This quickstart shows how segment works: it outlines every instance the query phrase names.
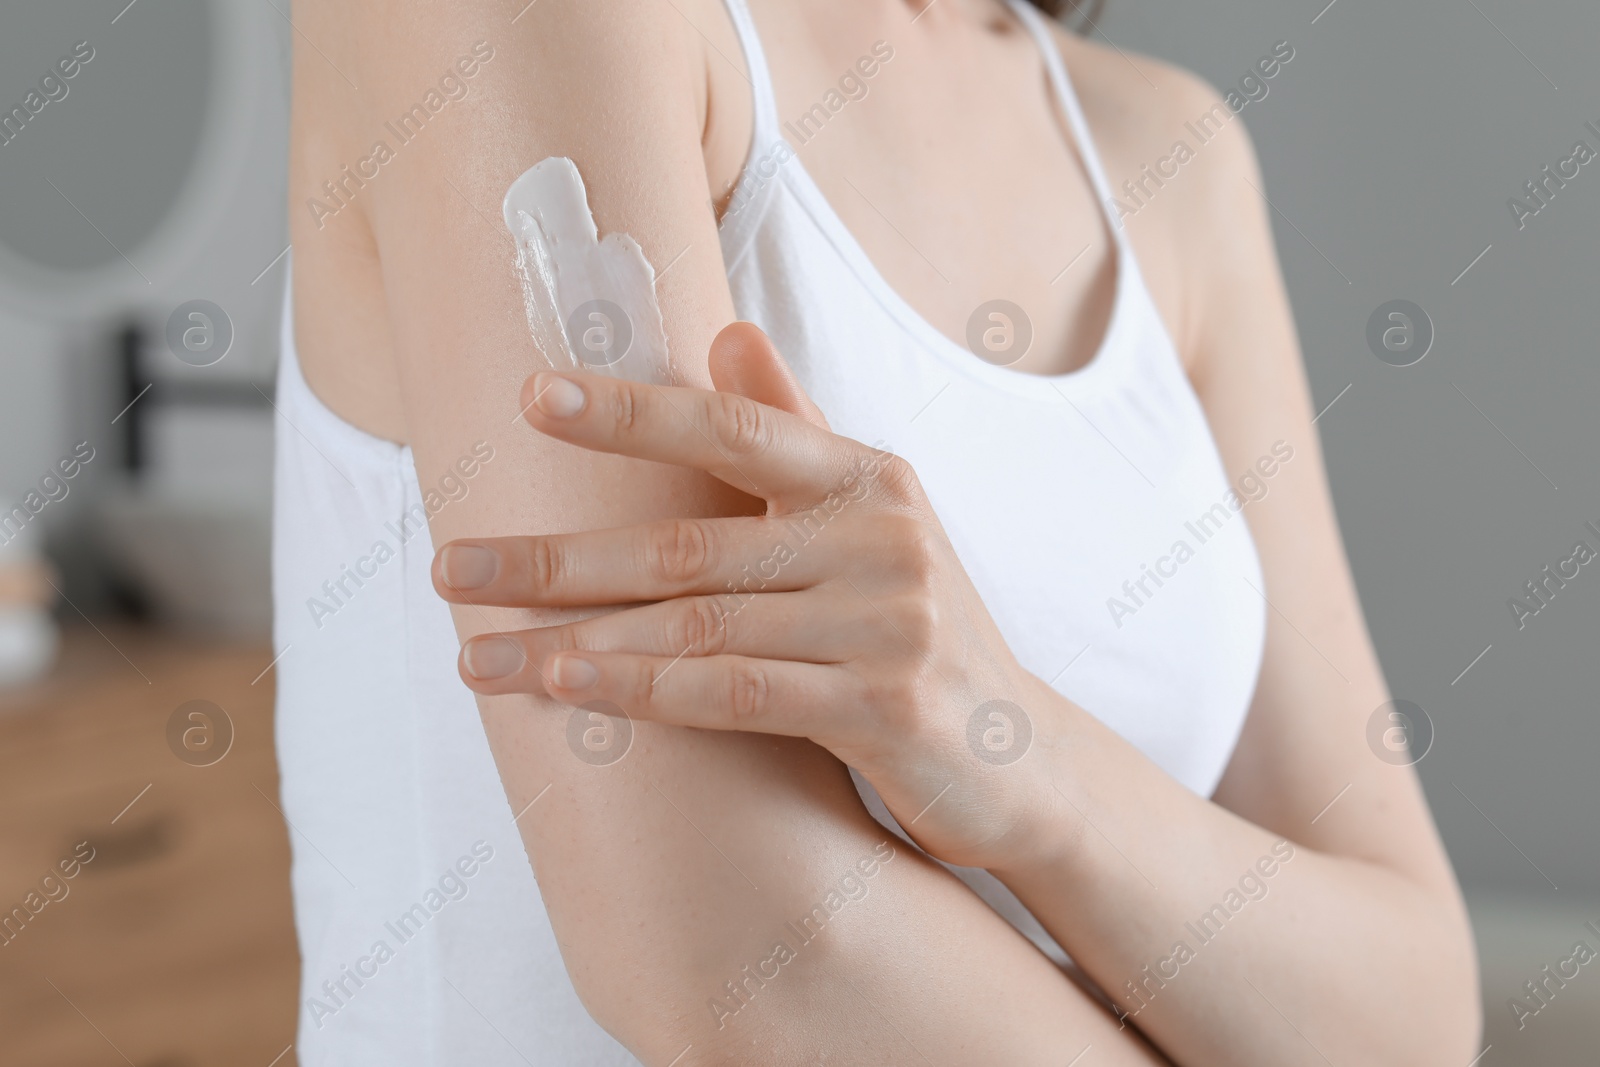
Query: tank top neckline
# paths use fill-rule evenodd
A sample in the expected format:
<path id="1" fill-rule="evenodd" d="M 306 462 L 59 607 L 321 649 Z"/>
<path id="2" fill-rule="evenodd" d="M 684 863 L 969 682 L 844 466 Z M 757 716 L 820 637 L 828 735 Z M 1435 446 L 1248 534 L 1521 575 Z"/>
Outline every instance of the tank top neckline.
<path id="1" fill-rule="evenodd" d="M 1005 0 L 1041 53 L 1053 96 L 1066 122 L 1066 136 L 1089 181 L 1114 252 L 1114 288 L 1111 311 L 1099 344 L 1084 365 L 1062 374 L 1032 374 L 989 363 L 936 328 L 890 285 L 827 199 L 782 134 L 774 86 L 759 34 L 745 0 L 725 0 L 743 50 L 754 103 L 752 141 L 730 203 L 741 205 L 736 214 L 724 218 L 721 234 L 726 266 L 731 273 L 751 247 L 779 186 L 785 186 L 873 298 L 926 351 L 963 378 L 1026 398 L 1056 403 L 1095 394 L 1116 383 L 1116 371 L 1126 362 L 1141 315 L 1155 321 L 1161 342 L 1171 348 L 1174 363 L 1181 367 L 1176 350 L 1148 294 L 1125 231 L 1109 213 L 1113 195 L 1076 94 L 1045 17 L 1024 0 Z M 764 179 L 757 170 L 770 162 L 774 175 Z M 776 158 L 786 148 L 786 159 Z"/>

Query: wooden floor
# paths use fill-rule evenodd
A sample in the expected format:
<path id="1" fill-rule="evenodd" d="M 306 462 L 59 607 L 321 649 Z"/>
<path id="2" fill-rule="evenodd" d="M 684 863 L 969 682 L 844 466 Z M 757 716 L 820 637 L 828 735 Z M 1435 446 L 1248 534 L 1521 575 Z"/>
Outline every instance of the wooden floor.
<path id="1" fill-rule="evenodd" d="M 25 692 L 0 693 L 0 921 L 20 906 L 30 918 L 0 927 L 0 1064 L 54 1067 L 131 1064 L 140 1067 L 292 1067 L 298 958 L 290 909 L 288 838 L 277 803 L 277 775 L 272 742 L 272 672 L 260 676 L 272 657 L 266 646 L 210 646 L 145 632 L 106 628 L 104 637 L 86 626 L 68 633 L 54 676 Z M 207 767 L 178 758 L 167 736 L 173 710 L 192 700 L 208 700 L 226 711 L 235 735 L 225 756 Z M 75 878 L 41 888 L 46 877 L 84 841 L 94 853 Z"/>

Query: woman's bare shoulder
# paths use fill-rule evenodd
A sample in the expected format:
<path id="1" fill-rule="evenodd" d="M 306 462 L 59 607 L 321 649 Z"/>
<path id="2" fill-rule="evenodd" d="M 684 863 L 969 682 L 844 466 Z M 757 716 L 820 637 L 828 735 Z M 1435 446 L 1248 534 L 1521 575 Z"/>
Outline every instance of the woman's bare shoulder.
<path id="1" fill-rule="evenodd" d="M 1252 98 L 1270 91 L 1272 78 L 1278 76 L 1294 54 L 1286 41 L 1267 49 L 1262 56 L 1266 77 L 1254 66 L 1240 77 L 1254 79 L 1245 86 L 1216 87 L 1194 72 L 1172 63 L 1078 35 L 1057 24 L 1054 33 L 1075 90 L 1107 164 L 1108 175 L 1114 178 L 1123 170 L 1136 174 L 1144 163 L 1171 152 L 1177 142 L 1187 142 L 1193 150 L 1209 144 L 1214 131 L 1240 130 Z"/>

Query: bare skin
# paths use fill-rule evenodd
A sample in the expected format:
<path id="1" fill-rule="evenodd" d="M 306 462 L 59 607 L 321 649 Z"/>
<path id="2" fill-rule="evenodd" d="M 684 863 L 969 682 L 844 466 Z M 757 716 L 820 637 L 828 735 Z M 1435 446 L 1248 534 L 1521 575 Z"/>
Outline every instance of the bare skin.
<path id="1" fill-rule="evenodd" d="M 1284 837 L 1297 849 L 1240 935 L 1218 942 L 1125 1026 L 944 872 L 901 847 L 877 893 L 733 1028 L 715 1028 L 703 1005 L 781 923 L 884 839 L 835 758 L 810 740 L 642 723 L 625 771 L 600 783 L 565 753 L 557 702 L 501 689 L 481 700 L 486 730 L 514 811 L 552 785 L 522 832 L 575 984 L 593 1015 L 645 1062 L 668 1062 L 690 1043 L 695 1063 L 1064 1063 L 1090 1044 L 1099 1063 L 1264 1064 L 1303 1063 L 1458 1064 L 1476 1054 L 1476 980 L 1463 908 L 1413 773 L 1377 762 L 1365 748 L 1365 719 L 1386 697 L 1333 520 L 1307 393 L 1249 145 L 1237 121 L 1127 226 L 1146 278 L 1204 404 L 1229 471 L 1243 470 L 1281 438 L 1303 455 L 1249 513 L 1272 598 L 1265 667 L 1241 744 L 1214 799 L 1194 798 L 1085 713 L 1024 678 L 1047 708 L 1054 791 L 1015 807 L 1014 847 L 982 856 L 1101 985 L 1112 990 L 1169 951 L 1174 935 Z M 721 200 L 745 159 L 752 111 L 736 40 L 720 0 L 514 4 L 472 0 L 395 16 L 375 0 L 297 7 L 296 25 L 317 48 L 297 48 L 292 186 L 298 342 L 309 383 L 336 412 L 370 433 L 412 445 L 422 481 L 434 480 L 485 427 L 506 459 L 480 475 L 491 483 L 434 522 L 433 540 L 575 533 L 668 519 L 759 514 L 760 504 L 698 470 L 628 458 L 642 453 L 513 425 L 524 377 L 536 367 L 496 210 L 509 180 L 547 154 L 576 159 L 602 229 L 631 232 L 658 266 L 683 254 L 659 290 L 679 382 L 706 390 L 712 337 L 734 317 L 707 200 Z M 1056 373 L 1083 365 L 1103 332 L 1116 265 L 1098 206 L 1053 110 L 1037 52 L 998 2 L 943 0 L 922 14 L 902 0 L 754 1 L 783 116 L 801 113 L 880 38 L 897 53 L 872 86 L 799 155 L 888 282 L 938 329 L 959 340 L 970 308 L 1000 292 L 1029 310 L 1037 340 L 1018 373 Z M 1060 33 L 1059 41 L 1113 182 L 1166 153 L 1181 123 L 1212 108 L 1216 96 L 1187 76 L 1146 59 L 1130 60 Z M 336 216 L 313 222 L 303 204 L 478 40 L 494 47 L 465 100 L 454 102 Z M 563 624 L 593 611 L 510 594 L 455 609 L 460 636 Z M 702 832 L 737 860 L 743 881 L 707 849 Z M 1349 783 L 1337 807 L 1311 821 Z"/>

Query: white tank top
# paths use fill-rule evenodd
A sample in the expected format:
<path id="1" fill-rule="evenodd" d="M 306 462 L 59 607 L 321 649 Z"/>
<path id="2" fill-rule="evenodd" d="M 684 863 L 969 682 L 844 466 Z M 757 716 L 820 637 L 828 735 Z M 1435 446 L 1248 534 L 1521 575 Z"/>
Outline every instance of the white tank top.
<path id="1" fill-rule="evenodd" d="M 1193 792 L 1210 795 L 1228 762 L 1252 696 L 1265 638 L 1259 562 L 1207 424 L 1122 230 L 1113 226 L 1118 276 L 1108 332 L 1089 364 L 1070 374 L 1034 377 L 986 362 L 938 332 L 890 288 L 785 145 L 766 64 L 744 0 L 728 0 L 755 91 L 754 134 L 748 164 L 720 234 L 736 311 L 769 332 L 837 433 L 889 447 L 913 464 L 967 571 L 1021 664 L 1106 723 Z M 587 1016 L 568 979 L 470 693 L 456 675 L 457 640 L 448 608 L 431 588 L 432 541 L 407 514 L 422 504 L 411 450 L 360 432 L 317 401 L 299 373 L 287 300 L 279 378 L 273 563 L 282 808 L 291 827 L 296 922 L 303 962 L 298 1056 L 305 1067 L 444 1064 L 611 1065 L 637 1062 Z M 1048 26 L 1031 6 L 1010 0 L 1041 48 L 1080 157 L 1102 205 L 1112 196 Z M 955 873 L 1059 963 L 1066 956 L 1002 885 L 982 870 Z M 892 830 L 899 828 L 858 776 L 867 805 Z"/>

